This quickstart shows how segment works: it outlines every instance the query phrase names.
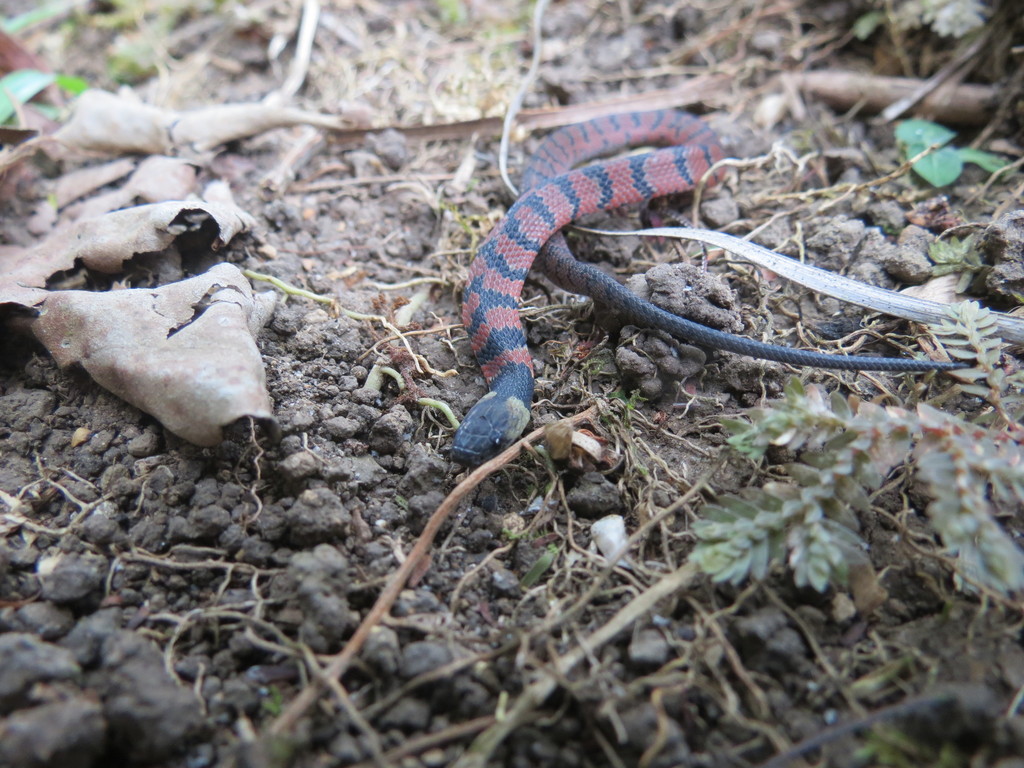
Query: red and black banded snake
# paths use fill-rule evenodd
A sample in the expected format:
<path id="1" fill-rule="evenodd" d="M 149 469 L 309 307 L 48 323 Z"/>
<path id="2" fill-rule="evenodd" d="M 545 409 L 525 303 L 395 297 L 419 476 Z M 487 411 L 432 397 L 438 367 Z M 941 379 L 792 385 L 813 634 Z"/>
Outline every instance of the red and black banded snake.
<path id="1" fill-rule="evenodd" d="M 556 130 L 547 137 L 523 173 L 523 193 L 479 249 L 471 266 L 463 297 L 462 318 L 490 391 L 471 408 L 454 436 L 451 457 L 460 464 L 474 467 L 499 453 L 518 437 L 528 422 L 534 387 L 532 360 L 517 309 L 526 275 L 534 264 L 562 289 L 589 296 L 633 325 L 664 330 L 682 341 L 748 356 L 798 365 L 837 369 L 913 372 L 959 368 L 964 364 L 900 358 L 842 356 L 772 345 L 716 330 L 665 311 L 641 299 L 594 266 L 575 260 L 559 230 L 583 215 L 692 189 L 724 154 L 717 137 L 703 121 L 685 112 L 663 110 L 604 117 Z M 671 145 L 648 153 L 606 160 L 571 170 L 574 166 L 621 148 L 644 144 Z M 720 171 L 709 176 L 708 183 L 720 181 Z"/>

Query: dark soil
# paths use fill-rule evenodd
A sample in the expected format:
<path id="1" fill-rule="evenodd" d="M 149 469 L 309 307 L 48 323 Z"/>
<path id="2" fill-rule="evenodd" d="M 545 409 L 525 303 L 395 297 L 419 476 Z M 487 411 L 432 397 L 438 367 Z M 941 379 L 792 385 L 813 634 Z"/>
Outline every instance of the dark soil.
<path id="1" fill-rule="evenodd" d="M 415 586 L 408 586 L 333 688 L 314 678 L 345 645 L 464 469 L 446 460 L 452 429 L 420 396 L 444 401 L 460 416 L 486 391 L 460 324 L 458 296 L 474 247 L 510 203 L 497 175 L 497 141 L 492 135 L 420 142 L 388 131 L 351 143 L 327 142 L 281 195 L 261 195 L 261 180 L 281 163 L 302 132 L 282 129 L 199 158 L 205 179 L 223 179 L 260 227 L 219 256 L 337 300 L 346 309 L 389 315 L 425 289 L 406 338 L 437 375 L 417 373 L 407 350 L 380 325 L 339 317 L 304 299 L 283 300 L 259 340 L 283 438 L 277 443 L 243 423 L 216 449 L 192 447 L 74 370 L 62 370 L 4 314 L 0 343 L 0 766 L 60 768 L 99 766 L 450 765 L 553 672 L 552 690 L 515 717 L 485 764 L 516 766 L 749 766 L 821 736 L 786 765 L 1024 766 L 1024 642 L 1021 603 L 962 592 L 921 512 L 920 494 L 899 474 L 860 522 L 885 596 L 871 613 L 859 613 L 847 588 L 799 589 L 781 566 L 765 581 L 734 589 L 701 577 L 651 606 L 564 674 L 558 665 L 618 612 L 683 563 L 695 541 L 688 527 L 710 493 L 684 499 L 610 575 L 589 547 L 593 519 L 621 513 L 630 532 L 676 503 L 700 481 L 719 494 L 759 484 L 782 468 L 725 457 L 722 421 L 778 395 L 790 374 L 867 399 L 947 399 L 951 380 L 813 372 L 721 354 L 704 355 L 655 333 L 621 327 L 539 279 L 527 284 L 525 317 L 538 377 L 534 424 L 549 423 L 597 402 L 602 415 L 590 426 L 622 456 L 610 466 L 559 468 L 529 454 L 484 481 L 445 525 Z M 689 74 L 728 73 L 728 88 L 699 105 L 735 157 L 753 159 L 701 202 L 702 224 L 742 235 L 762 225 L 757 242 L 861 280 L 892 288 L 928 278 L 927 246 L 940 230 L 920 222 L 925 201 L 980 229 L 1020 207 L 1020 172 L 983 189 L 988 174 L 973 166 L 936 203 L 934 190 L 909 176 L 829 203 L 782 194 L 882 176 L 900 163 L 890 127 L 796 96 L 769 129 L 756 121 L 766 94 L 782 93 L 775 75 L 805 68 L 851 68 L 925 78 L 948 60 L 953 43 L 924 30 L 904 32 L 902 60 L 884 29 L 862 43 L 847 34 L 868 3 L 703 2 L 558 3 L 544 20 L 545 60 L 526 106 L 570 104 L 676 86 Z M 525 12 L 482 3 L 412 2 L 326 4 L 301 105 L 330 113 L 344 101 L 366 106 L 375 126 L 450 122 L 503 112 L 530 48 Z M 296 9 L 195 4 L 176 14 L 154 2 L 132 19 L 116 4 L 91 17 L 48 26 L 24 38 L 57 69 L 114 89 L 105 62 L 128 41 L 148 43 L 163 74 L 136 83 L 142 99 L 177 108 L 261 98 L 285 77 L 266 55 L 272 34 L 293 35 Z M 572 239 L 581 254 L 624 279 L 648 271 L 643 290 L 709 325 L 783 343 L 830 344 L 862 327 L 862 311 L 805 293 L 713 252 L 709 275 L 702 274 L 700 249 L 582 235 Z M 66 167 L 31 165 L 1 209 L 3 243 L 31 242 L 23 221 Z M 1018 18 L 977 56 L 970 80 L 1012 86 L 1024 37 Z M 983 137 L 1019 152 L 1024 132 L 1018 92 Z M 407 389 L 364 386 L 378 362 L 410 376 Z M 874 319 L 874 328 L 917 350 L 907 324 Z M 682 198 L 656 215 L 685 220 L 693 206 Z M 519 136 L 513 144 L 513 168 L 540 138 Z M 872 334 L 858 353 L 894 354 Z M 313 685 L 313 706 L 293 705 Z M 966 146 L 985 125 L 962 129 Z"/>

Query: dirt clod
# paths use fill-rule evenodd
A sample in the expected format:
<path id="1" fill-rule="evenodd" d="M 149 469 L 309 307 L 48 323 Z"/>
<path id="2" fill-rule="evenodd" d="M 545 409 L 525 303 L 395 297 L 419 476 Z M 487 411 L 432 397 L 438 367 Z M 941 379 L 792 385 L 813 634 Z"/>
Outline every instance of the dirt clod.
<path id="1" fill-rule="evenodd" d="M 287 510 L 284 523 L 286 527 L 288 540 L 293 547 L 310 547 L 323 543 L 329 543 L 341 540 L 347 535 L 351 521 L 351 516 L 339 497 L 327 489 L 319 488 L 303 492 L 292 506 Z"/>
<path id="2" fill-rule="evenodd" d="M 670 651 L 670 647 L 662 632 L 655 629 L 645 629 L 635 636 L 630 643 L 628 650 L 628 656 L 631 663 L 641 669 L 649 669 L 658 668 L 666 662 Z"/>
<path id="3" fill-rule="evenodd" d="M 39 578 L 43 598 L 58 604 L 76 603 L 88 599 L 98 603 L 106 576 L 108 564 L 106 558 L 88 553 L 59 555 L 52 559 L 40 563 Z"/>
<path id="4" fill-rule="evenodd" d="M 986 288 L 994 294 L 1019 301 L 1024 295 L 1024 211 L 1013 211 L 1002 216 L 986 228 L 982 240 L 982 247 L 993 266 L 992 270 L 986 278 Z"/>
<path id="5" fill-rule="evenodd" d="M 15 766 L 22 768 L 89 768 L 102 751 L 106 735 L 106 725 L 100 703 L 87 697 L 76 696 L 66 700 L 49 703 L 16 712 L 0 722 L 0 765 Z"/>
<path id="6" fill-rule="evenodd" d="M 415 422 L 405 407 L 401 405 L 396 405 L 374 422 L 368 441 L 369 447 L 379 454 L 386 455 L 399 453 L 404 445 L 408 444 L 415 427 Z"/>
<path id="7" fill-rule="evenodd" d="M 0 636 L 0 670 L 4 671 L 0 676 L 0 714 L 6 714 L 33 702 L 33 688 L 36 684 L 78 680 L 82 672 L 71 653 L 32 635 L 18 632 L 8 632 Z"/>
<path id="8" fill-rule="evenodd" d="M 656 401 L 665 396 L 674 395 L 677 385 L 702 371 L 706 356 L 700 349 L 663 338 L 659 332 L 637 332 L 633 326 L 627 326 L 623 331 L 631 339 L 631 343 L 618 346 L 615 353 L 615 362 L 621 376 L 629 389 L 635 389 L 646 399 Z"/>
<path id="9" fill-rule="evenodd" d="M 583 517 L 591 519 L 617 513 L 622 510 L 622 500 L 616 487 L 607 477 L 597 472 L 589 472 L 579 477 L 567 496 L 567 503 L 572 510 Z"/>
<path id="10" fill-rule="evenodd" d="M 205 728 L 203 718 L 192 691 L 182 687 L 166 673 L 160 651 L 148 641 L 136 634 L 128 631 L 119 631 L 105 638 L 101 651 L 100 668 L 89 676 L 89 681 L 100 695 L 111 738 L 118 751 L 128 759 L 143 762 L 164 760 L 181 751 Z"/>
<path id="11" fill-rule="evenodd" d="M 416 641 L 405 646 L 402 653 L 399 672 L 401 677 L 408 680 L 442 666 L 452 661 L 453 657 L 451 650 L 445 645 L 429 641 Z"/>
<path id="12" fill-rule="evenodd" d="M 288 572 L 295 582 L 303 616 L 299 631 L 300 637 L 316 651 L 322 653 L 335 651 L 354 621 L 345 596 L 345 589 L 348 582 L 348 563 L 343 554 L 330 544 L 319 544 L 312 551 L 297 553 L 289 565 Z"/>
<path id="13" fill-rule="evenodd" d="M 18 631 L 30 633 L 50 642 L 57 640 L 67 634 L 75 624 L 74 617 L 71 611 L 47 601 L 31 602 L 17 609 L 6 608 L 0 614 L 0 628 L 7 627 L 11 631 Z"/>

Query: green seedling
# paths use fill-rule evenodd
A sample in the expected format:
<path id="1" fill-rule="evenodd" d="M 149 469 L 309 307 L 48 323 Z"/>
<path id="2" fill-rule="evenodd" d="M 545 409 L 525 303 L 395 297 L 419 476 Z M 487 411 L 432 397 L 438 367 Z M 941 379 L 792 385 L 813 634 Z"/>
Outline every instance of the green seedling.
<path id="1" fill-rule="evenodd" d="M 938 144 L 938 149 L 913 163 L 912 168 L 920 177 L 935 187 L 947 186 L 957 180 L 961 174 L 965 163 L 974 163 L 992 174 L 1008 164 L 1005 160 L 991 153 L 967 147 L 957 147 L 950 144 L 956 133 L 948 128 L 928 120 L 913 119 L 902 122 L 896 129 L 895 135 L 906 159 L 912 158 Z"/>

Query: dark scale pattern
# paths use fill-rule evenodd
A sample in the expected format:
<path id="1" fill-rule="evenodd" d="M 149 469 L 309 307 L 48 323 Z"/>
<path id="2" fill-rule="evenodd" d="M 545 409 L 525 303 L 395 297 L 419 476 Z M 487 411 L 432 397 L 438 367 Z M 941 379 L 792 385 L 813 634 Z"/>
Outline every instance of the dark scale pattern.
<path id="1" fill-rule="evenodd" d="M 463 321 L 490 389 L 489 395 L 471 409 L 453 439 L 452 458 L 466 465 L 480 464 L 516 439 L 527 423 L 534 388 L 532 362 L 517 311 L 524 279 L 534 262 L 561 288 L 590 296 L 633 324 L 665 330 L 679 339 L 717 349 L 790 364 L 852 370 L 919 371 L 951 369 L 962 365 L 901 358 L 843 357 L 767 344 L 712 329 L 672 314 L 642 300 L 601 271 L 574 258 L 559 230 L 580 216 L 691 189 L 724 154 L 716 136 L 700 119 L 682 112 L 664 110 L 607 117 L 563 128 L 550 134 L 526 167 L 523 176 L 524 193 L 485 241 L 471 265 L 463 302 Z M 640 144 L 675 145 L 643 155 L 608 160 L 576 170 L 569 169 L 619 148 Z"/>

